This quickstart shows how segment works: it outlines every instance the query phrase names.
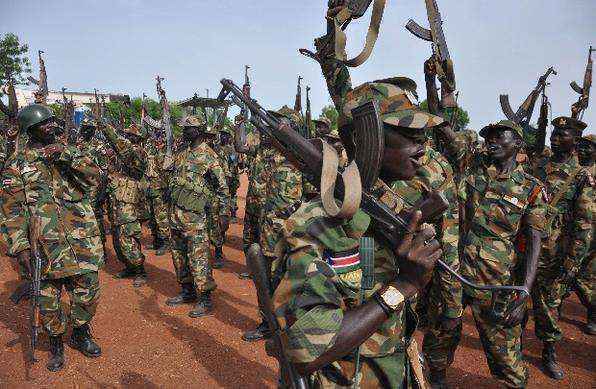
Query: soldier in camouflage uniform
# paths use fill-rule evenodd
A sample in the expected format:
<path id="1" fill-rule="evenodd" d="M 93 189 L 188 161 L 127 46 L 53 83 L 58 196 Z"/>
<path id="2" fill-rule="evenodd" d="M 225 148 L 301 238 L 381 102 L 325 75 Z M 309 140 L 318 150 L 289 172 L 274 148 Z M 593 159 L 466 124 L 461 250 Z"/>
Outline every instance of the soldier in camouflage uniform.
<path id="1" fill-rule="evenodd" d="M 214 151 L 208 145 L 217 133 L 202 120 L 195 116 L 191 116 L 182 120 L 178 125 L 183 128 L 183 135 L 189 146 L 177 153 L 172 165 L 165 168 L 172 171 L 170 184 L 171 202 L 170 214 L 172 243 L 172 256 L 178 282 L 182 288 L 182 292 L 165 303 L 172 306 L 197 301 L 194 309 L 189 312 L 189 317 L 198 318 L 211 314 L 213 308 L 210 294 L 216 287 L 209 261 L 210 256 L 209 235 L 207 224 L 206 203 L 214 201 L 214 195 L 219 202 L 221 228 L 225 230 L 229 221 L 229 193 L 224 172 Z"/>
<path id="2" fill-rule="evenodd" d="M 124 263 L 125 269 L 117 274 L 117 278 L 133 278 L 133 287 L 139 287 L 146 283 L 147 275 L 144 268 L 145 257 L 142 252 L 140 240 L 142 231 L 139 218 L 140 182 L 146 170 L 147 153 L 140 145 L 140 140 L 146 136 L 143 130 L 133 123 L 129 128 L 123 130 L 124 136 L 119 135 L 113 127 L 108 125 L 100 127 L 115 155 L 109 180 L 108 189 L 110 200 L 114 249 L 119 260 Z"/>
<path id="3" fill-rule="evenodd" d="M 536 285 L 532 293 L 534 311 L 536 336 L 543 342 L 542 363 L 549 376 L 555 379 L 562 379 L 564 374 L 556 360 L 555 345 L 563 336 L 558 325 L 558 311 L 565 293 L 567 282 L 574 279 L 585 262 L 590 248 L 593 225 L 594 181 L 589 171 L 581 166 L 575 153 L 577 143 L 586 124 L 570 117 L 558 117 L 552 121 L 554 129 L 551 135 L 552 153 L 547 149 L 540 155 L 534 157 L 532 164 L 533 174 L 544 183 L 548 196 L 548 210 L 546 220 L 546 235 L 543 241 L 542 252 Z"/>
<path id="4" fill-rule="evenodd" d="M 74 325 L 69 344 L 89 357 L 101 356 L 101 349 L 91 338 L 89 324 L 96 311 L 100 290 L 98 272 L 103 265 L 103 256 L 100 233 L 90 202 L 91 195 L 99 180 L 99 169 L 92 159 L 79 151 L 76 147 L 55 143 L 56 123 L 52 111 L 46 106 L 34 104 L 21 109 L 18 118 L 21 131 L 27 131 L 30 137 L 21 158 L 13 160 L 19 173 L 26 204 L 29 223 L 24 223 L 21 227 L 25 232 L 30 224 L 38 226 L 40 235 L 29 237 L 37 240 L 43 264 L 40 291 L 40 314 L 43 327 L 50 337 L 50 358 L 46 367 L 51 371 L 60 370 L 64 365 L 64 352 L 62 338 L 66 331 L 67 319 Z M 70 310 L 68 316 L 61 308 L 61 294 L 64 287 L 70 296 Z M 26 253 L 30 247 L 22 247 Z"/>
<path id="5" fill-rule="evenodd" d="M 594 224 L 593 222 L 590 250 L 583 262 L 579 267 L 580 269 L 575 279 L 570 282 L 571 289 L 574 290 L 587 310 L 587 323 L 585 329 L 586 333 L 590 335 L 596 335 L 596 301 L 594 296 L 596 287 L 596 263 L 595 258 L 596 254 L 594 232 Z M 591 134 L 583 137 L 579 142 L 577 149 L 580 164 L 589 170 L 592 182 L 596 176 L 596 135 Z M 596 211 L 595 207 L 596 201 L 592 196 L 591 206 L 592 218 Z"/>
<path id="6" fill-rule="evenodd" d="M 163 135 L 163 131 L 156 130 L 158 134 L 155 139 L 149 141 L 146 149 L 148 154 L 147 169 L 145 176 L 147 184 L 147 197 L 150 214 L 149 224 L 153 235 L 154 248 L 156 251 L 156 255 L 164 255 L 166 251 L 170 246 L 170 235 L 169 220 L 167 206 L 164 200 L 164 196 L 167 186 L 167 180 L 163 170 L 163 166 L 165 158 L 165 144 Z"/>
<path id="7" fill-rule="evenodd" d="M 239 177 L 240 172 L 238 154 L 235 149 L 233 142 L 233 138 L 231 134 L 231 130 L 227 127 L 225 127 L 219 131 L 220 142 L 219 140 L 220 148 L 228 166 L 227 169 L 227 180 L 230 193 L 231 214 L 235 219 L 238 207 L 237 204 L 238 201 L 237 196 L 237 192 L 240 184 Z"/>

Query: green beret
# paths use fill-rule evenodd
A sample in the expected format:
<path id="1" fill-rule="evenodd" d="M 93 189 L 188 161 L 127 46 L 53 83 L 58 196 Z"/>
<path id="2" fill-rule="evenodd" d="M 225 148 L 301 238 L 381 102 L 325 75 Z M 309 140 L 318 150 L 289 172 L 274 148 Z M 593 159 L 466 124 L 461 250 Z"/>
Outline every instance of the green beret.
<path id="1" fill-rule="evenodd" d="M 524 139 L 523 135 L 523 131 L 521 126 L 510 120 L 502 120 L 498 122 L 490 124 L 481 129 L 479 133 L 481 137 L 486 138 L 490 130 L 496 129 L 501 130 L 510 130 L 517 134 L 522 140 Z"/>

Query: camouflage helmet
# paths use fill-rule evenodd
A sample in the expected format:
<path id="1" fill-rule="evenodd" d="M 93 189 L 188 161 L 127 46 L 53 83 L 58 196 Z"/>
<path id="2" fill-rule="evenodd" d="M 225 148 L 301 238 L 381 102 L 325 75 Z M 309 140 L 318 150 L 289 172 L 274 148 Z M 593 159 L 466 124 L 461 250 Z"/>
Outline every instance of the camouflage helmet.
<path id="1" fill-rule="evenodd" d="M 580 120 L 569 117 L 564 116 L 560 116 L 552 120 L 551 124 L 557 128 L 566 129 L 570 129 L 575 131 L 580 134 L 581 134 L 586 127 L 588 127 L 586 123 Z"/>
<path id="2" fill-rule="evenodd" d="M 202 133 L 214 135 L 218 135 L 218 130 L 214 127 L 208 125 L 203 117 L 196 115 L 190 115 L 180 119 L 177 123 L 179 127 L 185 128 L 190 127 L 194 127 L 200 129 Z"/>
<path id="3" fill-rule="evenodd" d="M 317 136 L 328 135 L 331 133 L 332 129 L 332 125 L 331 120 L 324 116 L 321 117 L 313 120 L 313 123 L 315 123 Z M 325 130 L 321 129 L 321 125 L 325 127 L 327 129 Z"/>
<path id="4" fill-rule="evenodd" d="M 147 131 L 143 128 L 134 123 L 130 123 L 132 124 L 127 128 L 123 128 L 123 133 L 131 135 L 137 136 L 144 139 L 147 137 Z"/>
<path id="5" fill-rule="evenodd" d="M 522 127 L 518 124 L 510 120 L 502 120 L 498 122 L 490 124 L 481 129 L 480 133 L 479 133 L 481 137 L 486 138 L 490 130 L 495 129 L 506 130 L 510 130 L 514 132 L 522 141 L 524 138 Z"/>
<path id="6" fill-rule="evenodd" d="M 17 118 L 19 125 L 20 131 L 25 132 L 34 126 L 51 118 L 55 118 L 53 111 L 48 107 L 44 105 L 40 104 L 31 104 L 21 109 L 18 114 Z"/>
<path id="7" fill-rule="evenodd" d="M 352 121 L 352 110 L 367 102 L 372 101 L 376 102 L 378 108 L 381 121 L 386 124 L 412 130 L 417 132 L 444 124 L 445 120 L 440 117 L 420 110 L 416 90 L 416 85 L 414 81 L 405 77 L 396 77 L 387 79 L 365 83 L 348 92 L 340 113 L 340 128 Z"/>

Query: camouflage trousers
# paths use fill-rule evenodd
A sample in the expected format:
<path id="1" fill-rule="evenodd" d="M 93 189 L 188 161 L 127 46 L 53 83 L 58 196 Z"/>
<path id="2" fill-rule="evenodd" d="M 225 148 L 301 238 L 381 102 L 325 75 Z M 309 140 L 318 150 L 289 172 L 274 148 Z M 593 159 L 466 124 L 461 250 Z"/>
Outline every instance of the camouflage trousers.
<path id="1" fill-rule="evenodd" d="M 96 271 L 59 279 L 45 280 L 41 280 L 40 295 L 40 315 L 42 324 L 46 332 L 51 336 L 55 336 L 62 335 L 66 333 L 67 320 L 71 322 L 73 327 L 79 327 L 90 322 L 95 314 L 100 295 L 99 277 Z M 64 288 L 68 292 L 70 303 L 70 312 L 68 315 L 62 310 L 61 301 L 62 289 Z"/>
<path id="2" fill-rule="evenodd" d="M 577 294 L 581 302 L 586 308 L 588 311 L 588 317 L 592 322 L 596 322 L 596 302 L 595 298 L 596 280 L 596 261 L 595 259 L 596 255 L 592 254 L 585 265 L 583 266 L 578 275 L 571 285 L 571 290 Z"/>
<path id="3" fill-rule="evenodd" d="M 239 177 L 237 173 L 231 175 L 227 177 L 227 181 L 230 193 L 230 201 L 231 215 L 234 217 L 238 208 L 237 204 L 238 202 L 237 192 L 240 185 Z"/>
<path id="4" fill-rule="evenodd" d="M 205 210 L 207 219 L 206 222 L 208 232 L 210 241 L 213 246 L 219 248 L 223 247 L 225 240 L 225 236 L 228 231 L 222 231 L 220 227 L 220 219 L 219 204 L 215 202 L 209 206 L 207 206 Z"/>
<path id="5" fill-rule="evenodd" d="M 560 270 L 545 269 L 539 268 L 535 282 L 531 292 L 532 301 L 535 324 L 535 333 L 538 339 L 544 342 L 555 342 L 560 341 L 562 337 L 562 333 L 558 323 L 559 317 L 559 307 L 561 306 L 563 298 L 566 292 L 566 287 L 562 282 Z"/>
<path id="6" fill-rule="evenodd" d="M 159 240 L 169 241 L 170 233 L 169 217 L 167 207 L 161 195 L 149 197 L 148 199 L 150 214 L 150 218 L 149 223 L 154 239 Z"/>
<path id="7" fill-rule="evenodd" d="M 216 284 L 212 275 L 212 269 L 209 261 L 211 256 L 209 241 L 209 235 L 206 224 L 206 215 L 183 210 L 177 207 L 173 207 L 172 213 L 171 238 L 171 244 L 172 258 L 177 278 L 178 284 L 184 284 L 193 283 L 199 293 L 215 290 Z"/>
<path id="8" fill-rule="evenodd" d="M 264 256 L 270 258 L 276 258 L 275 248 L 281 237 L 283 219 L 278 218 L 275 214 L 267 214 L 261 220 L 261 228 L 259 235 L 260 245 Z"/>
<path id="9" fill-rule="evenodd" d="M 490 308 L 490 303 L 464 297 L 464 308 L 469 305 L 471 309 L 491 374 L 505 386 L 513 388 L 522 388 L 526 386 L 528 378 L 528 371 L 523 361 L 521 346 L 522 324 L 508 328 L 491 320 L 486 314 Z M 452 362 L 461 337 L 462 326 L 460 325 L 450 332 L 440 328 L 440 323 L 430 325 L 425 337 L 423 347 L 424 353 L 432 368 L 438 369 L 448 367 Z"/>
<path id="10" fill-rule="evenodd" d="M 136 212 L 138 212 L 137 204 L 129 204 L 118 202 L 112 196 L 110 199 L 110 216 L 113 244 L 118 260 L 124 264 L 126 268 L 134 271 L 139 270 L 143 267 L 145 260 L 141 247 L 141 236 L 142 232 L 141 223 L 138 221 Z"/>

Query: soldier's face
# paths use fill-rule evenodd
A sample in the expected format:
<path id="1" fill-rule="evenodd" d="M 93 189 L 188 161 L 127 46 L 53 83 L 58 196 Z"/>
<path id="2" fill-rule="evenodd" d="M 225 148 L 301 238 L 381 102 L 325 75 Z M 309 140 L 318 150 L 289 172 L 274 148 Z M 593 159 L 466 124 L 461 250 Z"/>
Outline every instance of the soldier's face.
<path id="1" fill-rule="evenodd" d="M 390 185 L 393 181 L 400 180 L 409 180 L 413 178 L 421 164 L 420 159 L 424 154 L 424 146 L 422 142 L 418 142 L 410 138 L 404 136 L 397 131 L 390 129 L 385 129 L 385 145 L 380 175 L 383 180 Z"/>
<path id="2" fill-rule="evenodd" d="M 556 154 L 569 154 L 573 152 L 576 146 L 577 141 L 577 137 L 573 130 L 555 127 L 552 133 L 550 138 L 552 151 Z"/>
<path id="3" fill-rule="evenodd" d="M 49 119 L 36 125 L 29 130 L 32 136 L 43 143 L 49 144 L 54 142 L 56 136 L 60 133 L 60 129 L 54 119 Z"/>
<path id="4" fill-rule="evenodd" d="M 579 158 L 582 165 L 589 165 L 593 163 L 596 159 L 596 145 L 589 141 L 583 140 L 579 142 L 577 149 Z"/>
<path id="5" fill-rule="evenodd" d="M 183 132 L 183 136 L 185 140 L 191 142 L 195 140 L 199 136 L 199 132 L 197 128 L 195 127 L 184 127 Z"/>
<path id="6" fill-rule="evenodd" d="M 497 161 L 505 161 L 516 156 L 517 153 L 520 146 L 520 142 L 514 133 L 510 130 L 503 130 L 495 129 L 490 131 L 486 138 L 485 137 L 487 151 L 491 158 Z"/>

